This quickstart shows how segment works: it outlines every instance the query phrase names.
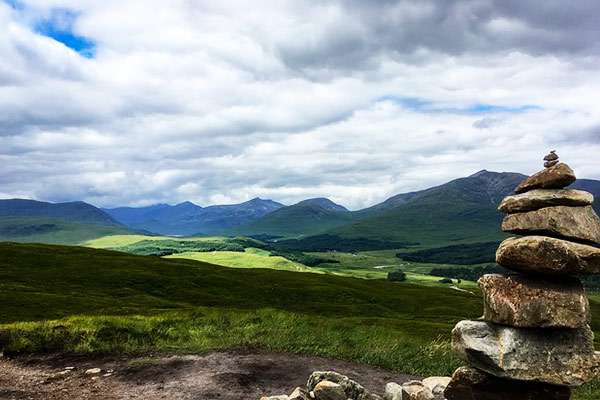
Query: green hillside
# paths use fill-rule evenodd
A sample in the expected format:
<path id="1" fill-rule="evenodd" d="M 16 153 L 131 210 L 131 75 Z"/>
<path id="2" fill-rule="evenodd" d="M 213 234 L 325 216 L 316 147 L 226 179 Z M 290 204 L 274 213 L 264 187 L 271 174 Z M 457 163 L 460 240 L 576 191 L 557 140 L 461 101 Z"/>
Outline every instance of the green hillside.
<path id="1" fill-rule="evenodd" d="M 315 202 L 308 200 L 291 206 L 281 208 L 251 222 L 234 227 L 223 232 L 229 235 L 259 235 L 263 234 L 290 237 L 315 235 L 335 227 L 346 224 L 355 219 L 353 213 L 329 206 L 325 206 L 320 202 Z"/>
<path id="2" fill-rule="evenodd" d="M 166 259 L 79 247 L 30 244 L 0 243 L 0 351 L 8 355 L 23 352 L 72 352 L 79 353 L 172 352 L 200 353 L 219 348 L 255 347 L 359 361 L 398 371 L 426 375 L 449 375 L 460 363 L 450 352 L 449 339 L 451 329 L 458 320 L 479 317 L 482 306 L 480 293 L 459 292 L 445 288 L 264 269 L 234 269 L 183 259 Z M 596 384 L 582 389 L 580 398 L 594 398 Z M 591 299 L 592 315 L 600 315 L 600 306 L 593 295 Z M 592 327 L 597 333 L 600 329 L 599 320 L 592 318 Z"/>
<path id="3" fill-rule="evenodd" d="M 24 199 L 0 199 L 0 217 L 24 217 L 51 218 L 83 223 L 114 225 L 121 225 L 109 215 L 100 209 L 82 201 L 77 201 L 62 203 L 53 203 Z"/>
<path id="4" fill-rule="evenodd" d="M 359 216 L 368 216 L 343 226 L 332 229 L 328 233 L 345 237 L 364 237 L 369 239 L 407 242 L 418 242 L 426 246 L 440 246 L 460 242 L 474 242 L 499 241 L 506 237 L 499 229 L 504 215 L 497 210 L 497 206 L 504 196 L 509 195 L 524 176 L 518 174 L 481 171 L 469 177 L 458 179 L 399 200 L 390 201 L 387 207 L 380 206 L 358 212 Z"/>
<path id="5" fill-rule="evenodd" d="M 27 243 L 70 244 L 79 244 L 85 241 L 103 237 L 109 235 L 119 235 L 131 233 L 122 227 L 114 225 L 108 225 L 74 222 L 61 219 L 49 218 L 23 217 L 5 217 L 0 219 L 0 241 L 7 241 Z"/>
<path id="6" fill-rule="evenodd" d="M 433 288 L 410 284 L 261 269 L 234 269 L 183 259 L 164 259 L 88 248 L 31 244 L 0 243 L 0 324 L 0 346 L 5 352 L 70 350 L 80 352 L 176 349 L 188 351 L 204 351 L 208 348 L 254 346 L 359 360 L 403 371 L 449 373 L 458 363 L 446 350 L 451 327 L 460 319 L 478 316 L 482 307 L 480 297 L 443 288 Z M 440 363 L 429 362 L 429 351 L 439 352 Z"/>

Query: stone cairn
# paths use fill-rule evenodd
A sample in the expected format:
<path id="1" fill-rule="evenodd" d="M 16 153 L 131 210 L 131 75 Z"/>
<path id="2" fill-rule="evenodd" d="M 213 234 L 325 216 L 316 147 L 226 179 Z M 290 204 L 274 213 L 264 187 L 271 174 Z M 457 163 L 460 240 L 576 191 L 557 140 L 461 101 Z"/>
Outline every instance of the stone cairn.
<path id="1" fill-rule="evenodd" d="M 600 352 L 595 352 L 590 324 L 589 304 L 580 281 L 571 275 L 600 274 L 600 249 L 588 244 L 600 243 L 600 219 L 592 209 L 593 195 L 584 191 L 563 189 L 577 180 L 573 172 L 553 151 L 544 158 L 545 169 L 522 181 L 515 190 L 516 195 L 506 197 L 497 208 L 508 215 L 502 223 L 503 231 L 524 236 L 509 238 L 502 242 L 496 254 L 496 263 L 517 273 L 506 275 L 492 274 L 483 276 L 478 282 L 484 296 L 484 321 L 460 321 L 452 331 L 452 347 L 455 354 L 471 366 L 457 368 L 452 377 L 431 377 L 399 384 L 392 381 L 386 385 L 383 400 L 569 400 L 571 386 L 577 387 L 595 378 L 600 371 Z M 260 400 L 379 400 L 383 399 L 342 374 L 331 371 L 315 371 L 309 379 L 305 389 L 297 387 L 292 394 L 266 397 Z"/>
<path id="2" fill-rule="evenodd" d="M 515 190 L 516 195 L 506 197 L 497 208 L 507 215 L 502 224 L 503 231 L 524 236 L 508 238 L 500 244 L 496 254 L 497 264 L 517 273 L 505 275 L 484 275 L 478 282 L 484 297 L 484 310 L 483 321 L 460 321 L 452 331 L 452 347 L 455 354 L 470 365 L 456 370 L 444 392 L 448 400 L 534 399 L 570 399 L 570 387 L 577 387 L 595 378 L 600 370 L 600 353 L 594 351 L 593 334 L 589 326 L 590 316 L 589 304 L 580 281 L 571 275 L 600 274 L 600 249 L 589 245 L 600 242 L 600 219 L 592 209 L 593 195 L 584 191 L 563 189 L 577 180 L 574 173 L 566 164 L 558 162 L 558 156 L 553 151 L 544 158 L 545 169 L 525 179 Z"/>

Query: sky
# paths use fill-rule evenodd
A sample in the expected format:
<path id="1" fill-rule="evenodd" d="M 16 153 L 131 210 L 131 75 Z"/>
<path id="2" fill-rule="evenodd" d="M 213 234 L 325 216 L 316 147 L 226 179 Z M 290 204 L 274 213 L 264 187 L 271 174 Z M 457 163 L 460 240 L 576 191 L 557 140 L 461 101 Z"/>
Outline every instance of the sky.
<path id="1" fill-rule="evenodd" d="M 0 0 L 0 198 L 27 198 L 55 202 L 83 200 L 100 207 L 134 206 L 191 201 L 201 206 L 238 203 L 257 197 L 292 204 L 307 198 L 326 197 L 353 210 L 376 204 L 395 194 L 423 189 L 483 170 L 531 174 L 542 169 L 542 156 L 554 149 L 580 178 L 600 179 L 600 2 L 593 0 L 565 1 L 543 0 L 388 1 L 270 0 L 259 1 L 211 0 Z"/>

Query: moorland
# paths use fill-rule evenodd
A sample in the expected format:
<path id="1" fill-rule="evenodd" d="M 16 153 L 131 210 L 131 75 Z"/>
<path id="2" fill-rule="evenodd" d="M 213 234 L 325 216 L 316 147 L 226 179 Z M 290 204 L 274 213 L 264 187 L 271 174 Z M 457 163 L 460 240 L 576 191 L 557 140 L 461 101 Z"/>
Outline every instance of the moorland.
<path id="1" fill-rule="evenodd" d="M 100 209 L 82 202 L 56 204 L 17 199 L 0 201 L 0 347 L 6 356 L 17 357 L 27 354 L 70 353 L 79 354 L 202 354 L 217 349 L 255 348 L 357 361 L 399 372 L 420 375 L 449 375 L 460 363 L 450 352 L 449 333 L 456 322 L 481 316 L 481 294 L 475 282 L 483 273 L 499 271 L 493 256 L 499 242 L 507 236 L 500 231 L 502 216 L 495 208 L 524 176 L 519 174 L 482 172 L 422 191 L 398 195 L 365 210 L 351 211 L 326 199 L 310 199 L 288 207 L 269 200 L 254 199 L 240 205 L 200 207 L 190 203 L 134 208 Z M 588 285 L 594 332 L 600 332 L 600 296 Z M 592 192 L 596 197 L 594 208 L 599 211 L 600 182 L 580 179 L 572 186 Z M 600 393 L 600 383 L 595 382 L 574 392 L 574 398 L 593 398 Z"/>

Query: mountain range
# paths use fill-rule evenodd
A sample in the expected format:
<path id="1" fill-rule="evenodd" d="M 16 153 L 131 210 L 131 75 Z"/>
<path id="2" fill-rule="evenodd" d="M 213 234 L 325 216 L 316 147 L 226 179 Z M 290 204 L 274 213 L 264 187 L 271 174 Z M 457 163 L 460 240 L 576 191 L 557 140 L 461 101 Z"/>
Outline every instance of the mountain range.
<path id="1" fill-rule="evenodd" d="M 287 207 L 274 201 L 257 198 L 240 204 L 203 207 L 187 202 L 175 205 L 159 204 L 141 208 L 126 207 L 100 209 L 83 202 L 75 202 L 55 204 L 22 199 L 0 200 L 0 240 L 19 238 L 15 232 L 26 238 L 29 231 L 36 232 L 35 218 L 49 218 L 80 225 L 79 227 L 103 225 L 120 232 L 142 230 L 164 235 L 199 236 L 208 235 L 298 237 L 326 234 L 349 238 L 365 238 L 374 240 L 419 243 L 430 246 L 463 242 L 479 242 L 500 240 L 506 236 L 499 229 L 503 216 L 497 209 L 499 202 L 515 188 L 526 176 L 518 173 L 500 173 L 483 170 L 470 176 L 453 180 L 444 184 L 423 190 L 396 195 L 374 206 L 358 211 L 349 211 L 344 207 L 324 198 L 308 199 Z M 597 197 L 593 207 L 599 212 L 600 180 L 579 179 L 570 187 L 591 192 Z M 21 230 L 18 225 L 23 218 L 27 219 L 27 227 Z"/>
<path id="2" fill-rule="evenodd" d="M 284 207 L 282 204 L 269 200 L 255 198 L 244 203 L 232 205 L 216 205 L 203 208 L 188 201 L 173 206 L 165 204 L 160 204 L 142 208 L 122 207 L 102 210 L 113 218 L 123 224 L 135 229 L 141 229 L 165 235 L 203 236 L 256 219 Z"/>

